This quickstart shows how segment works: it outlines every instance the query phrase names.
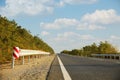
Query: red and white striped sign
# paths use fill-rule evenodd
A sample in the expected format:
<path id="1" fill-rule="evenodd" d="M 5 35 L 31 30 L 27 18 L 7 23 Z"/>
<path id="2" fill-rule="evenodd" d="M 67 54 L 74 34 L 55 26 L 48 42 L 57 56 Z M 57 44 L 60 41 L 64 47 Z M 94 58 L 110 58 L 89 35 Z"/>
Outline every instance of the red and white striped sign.
<path id="1" fill-rule="evenodd" d="M 14 59 L 20 58 L 19 57 L 20 50 L 19 47 L 13 47 L 14 50 L 13 55 Z"/>

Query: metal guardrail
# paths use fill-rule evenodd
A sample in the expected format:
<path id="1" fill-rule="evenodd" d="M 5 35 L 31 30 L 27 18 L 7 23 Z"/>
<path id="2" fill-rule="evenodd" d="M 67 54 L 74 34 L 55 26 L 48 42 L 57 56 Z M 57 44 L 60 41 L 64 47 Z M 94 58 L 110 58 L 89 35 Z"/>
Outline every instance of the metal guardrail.
<path id="1" fill-rule="evenodd" d="M 44 55 L 49 55 L 51 53 L 47 52 L 38 50 L 29 50 L 25 49 L 21 49 L 20 50 L 18 53 L 16 52 L 15 51 L 18 51 L 16 50 L 13 51 L 15 52 L 12 54 L 16 54 L 12 56 L 12 68 L 14 68 L 15 63 L 15 59 L 18 59 L 16 58 L 15 57 L 15 55 L 20 56 L 18 58 L 21 56 L 22 56 L 22 64 L 24 64 L 24 56 L 28 56 L 28 60 L 30 63 L 30 56 L 32 55 L 36 55 L 36 59 L 38 56 L 38 59 L 41 54 Z M 17 48 L 19 49 L 18 47 L 16 48 L 17 47 L 13 48 L 16 49 L 14 48 L 18 49 Z"/>
<path id="2" fill-rule="evenodd" d="M 92 57 L 102 58 L 109 59 L 116 59 L 120 60 L 120 54 L 91 54 Z"/>
<path id="3" fill-rule="evenodd" d="M 51 54 L 48 52 L 37 50 L 31 50 L 23 49 L 19 49 L 21 50 L 19 54 L 21 55 L 19 56 L 22 56 L 33 55 L 40 54 Z"/>

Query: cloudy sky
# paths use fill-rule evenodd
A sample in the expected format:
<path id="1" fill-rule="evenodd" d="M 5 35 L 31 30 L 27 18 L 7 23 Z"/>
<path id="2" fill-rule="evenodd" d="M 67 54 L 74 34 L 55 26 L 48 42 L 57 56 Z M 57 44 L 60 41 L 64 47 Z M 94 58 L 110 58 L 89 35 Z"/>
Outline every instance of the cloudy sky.
<path id="1" fill-rule="evenodd" d="M 78 48 L 78 49 L 86 45 L 92 44 L 94 42 L 98 43 L 101 41 L 108 41 L 113 44 L 113 45 L 119 49 L 120 49 L 120 0 L 0 0 L 0 13 L 2 16 L 6 16 L 8 19 L 12 20 L 14 19 L 18 24 L 22 26 L 28 30 L 30 30 L 33 35 L 37 35 L 43 40 L 49 44 L 56 52 L 58 52 L 65 49 L 69 50 L 73 49 Z"/>

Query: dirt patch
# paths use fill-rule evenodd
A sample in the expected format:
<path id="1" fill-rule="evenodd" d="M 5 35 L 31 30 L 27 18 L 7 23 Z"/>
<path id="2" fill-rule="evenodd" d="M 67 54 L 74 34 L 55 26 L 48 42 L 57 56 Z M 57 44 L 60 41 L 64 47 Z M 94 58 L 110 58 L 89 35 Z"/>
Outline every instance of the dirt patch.
<path id="1" fill-rule="evenodd" d="M 25 65 L 22 65 L 18 64 L 20 65 L 15 65 L 15 68 L 13 69 L 12 70 L 10 65 L 12 64 L 6 64 L 2 65 L 2 69 L 0 71 L 0 80 L 45 80 L 50 67 L 51 63 L 53 60 L 55 56 L 53 55 L 49 56 L 43 56 L 43 57 L 32 60 L 28 63 L 23 64 Z M 4 69 L 3 67 L 4 65 Z"/>

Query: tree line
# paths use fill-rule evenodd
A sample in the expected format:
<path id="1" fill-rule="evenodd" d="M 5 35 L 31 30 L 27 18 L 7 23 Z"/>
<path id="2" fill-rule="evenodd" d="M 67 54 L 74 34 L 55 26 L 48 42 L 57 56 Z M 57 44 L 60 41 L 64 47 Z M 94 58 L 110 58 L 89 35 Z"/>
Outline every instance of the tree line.
<path id="1" fill-rule="evenodd" d="M 59 53 L 61 53 L 74 55 L 85 56 L 91 56 L 91 54 L 114 54 L 118 53 L 118 50 L 111 44 L 107 41 L 103 41 L 105 42 L 101 41 L 98 46 L 96 43 L 94 43 L 90 45 L 85 46 L 80 49 L 74 49 L 70 51 L 68 50 L 64 50 Z"/>
<path id="2" fill-rule="evenodd" d="M 3 63 L 11 60 L 12 58 L 13 47 L 16 46 L 17 46 L 23 49 L 27 49 L 40 50 L 50 52 L 52 55 L 54 52 L 54 51 L 50 46 L 37 36 L 35 36 L 31 35 L 30 31 L 29 31 L 24 28 L 21 28 L 23 27 L 19 25 L 13 20 L 9 20 L 5 17 L 0 16 L 0 63 Z"/>

